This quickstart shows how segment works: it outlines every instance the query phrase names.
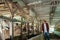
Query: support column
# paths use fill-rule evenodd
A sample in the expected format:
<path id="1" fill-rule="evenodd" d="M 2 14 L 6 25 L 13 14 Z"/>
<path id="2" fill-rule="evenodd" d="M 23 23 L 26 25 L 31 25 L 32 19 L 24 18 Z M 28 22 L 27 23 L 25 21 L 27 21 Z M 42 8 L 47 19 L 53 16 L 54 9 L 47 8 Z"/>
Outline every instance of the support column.
<path id="1" fill-rule="evenodd" d="M 14 40 L 14 31 L 13 20 L 14 15 L 13 10 L 13 4 L 12 0 L 10 0 L 10 2 L 7 0 L 5 0 L 5 2 L 7 5 L 11 13 L 11 18 L 12 22 L 11 20 L 10 32 L 10 40 Z"/>

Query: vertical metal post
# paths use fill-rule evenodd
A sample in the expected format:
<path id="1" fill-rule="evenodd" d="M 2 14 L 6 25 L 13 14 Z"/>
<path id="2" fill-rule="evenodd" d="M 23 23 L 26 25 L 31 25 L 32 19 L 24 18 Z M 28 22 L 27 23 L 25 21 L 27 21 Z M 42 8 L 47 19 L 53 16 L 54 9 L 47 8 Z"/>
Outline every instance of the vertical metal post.
<path id="1" fill-rule="evenodd" d="M 29 38 L 29 23 L 27 23 L 28 33 L 28 40 Z"/>
<path id="2" fill-rule="evenodd" d="M 42 20 L 40 18 L 40 34 L 42 31 L 41 27 L 42 21 L 41 23 Z"/>
<path id="3" fill-rule="evenodd" d="M 23 22 L 23 18 L 21 16 L 21 40 L 22 40 L 23 35 L 22 32 L 22 28 Z"/>
<path id="4" fill-rule="evenodd" d="M 14 40 L 14 30 L 13 21 L 11 21 L 10 33 L 10 40 Z M 13 19 L 13 15 L 12 18 L 10 19 Z"/>
<path id="5" fill-rule="evenodd" d="M 33 36 L 34 34 L 34 20 L 32 23 L 33 31 Z"/>
<path id="6" fill-rule="evenodd" d="M 21 40 L 22 40 L 22 21 L 21 23 Z"/>
<path id="7" fill-rule="evenodd" d="M 33 35 L 34 33 L 34 16 L 33 18 L 32 24 L 33 26 Z"/>
<path id="8" fill-rule="evenodd" d="M 38 35 L 40 33 L 39 30 L 39 21 L 37 25 L 38 25 Z"/>

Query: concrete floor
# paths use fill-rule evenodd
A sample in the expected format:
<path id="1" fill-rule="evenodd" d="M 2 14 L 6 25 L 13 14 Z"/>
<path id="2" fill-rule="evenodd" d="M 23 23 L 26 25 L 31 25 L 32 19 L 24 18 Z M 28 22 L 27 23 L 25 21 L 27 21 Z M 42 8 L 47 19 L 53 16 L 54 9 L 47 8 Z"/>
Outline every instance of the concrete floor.
<path id="1" fill-rule="evenodd" d="M 37 40 L 44 40 L 42 33 L 39 38 L 41 38 Z M 60 40 L 60 39 L 56 38 L 52 39 L 49 40 Z"/>

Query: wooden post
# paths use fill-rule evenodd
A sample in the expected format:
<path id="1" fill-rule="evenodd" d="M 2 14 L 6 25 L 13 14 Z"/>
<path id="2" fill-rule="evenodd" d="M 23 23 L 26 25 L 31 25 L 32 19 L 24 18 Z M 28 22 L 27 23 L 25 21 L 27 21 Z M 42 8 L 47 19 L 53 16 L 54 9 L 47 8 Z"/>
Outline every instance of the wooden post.
<path id="1" fill-rule="evenodd" d="M 7 0 L 5 0 L 6 3 L 9 8 L 9 9 L 11 13 L 11 19 L 13 20 L 14 15 L 13 10 L 13 4 L 12 0 L 9 0 L 12 2 L 10 2 Z M 14 38 L 13 38 L 14 36 L 14 32 L 13 21 L 11 21 L 10 32 L 10 40 L 14 40 Z"/>

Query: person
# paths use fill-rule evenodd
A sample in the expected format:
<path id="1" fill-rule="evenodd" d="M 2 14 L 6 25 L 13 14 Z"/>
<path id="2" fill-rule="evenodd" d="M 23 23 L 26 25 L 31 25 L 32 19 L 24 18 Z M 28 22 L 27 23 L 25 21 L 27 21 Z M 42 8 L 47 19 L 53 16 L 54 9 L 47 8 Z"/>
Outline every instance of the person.
<path id="1" fill-rule="evenodd" d="M 21 33 L 20 29 L 21 31 L 19 24 L 17 22 L 14 28 L 14 36 L 20 35 L 20 31 Z"/>
<path id="2" fill-rule="evenodd" d="M 50 40 L 49 37 L 49 26 L 47 22 L 45 21 L 47 20 L 43 20 L 42 26 L 41 26 L 44 37 L 44 40 Z"/>

